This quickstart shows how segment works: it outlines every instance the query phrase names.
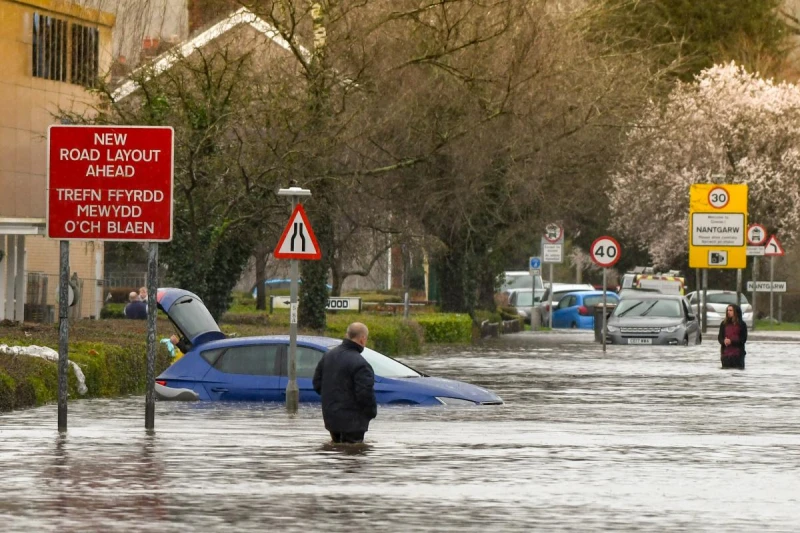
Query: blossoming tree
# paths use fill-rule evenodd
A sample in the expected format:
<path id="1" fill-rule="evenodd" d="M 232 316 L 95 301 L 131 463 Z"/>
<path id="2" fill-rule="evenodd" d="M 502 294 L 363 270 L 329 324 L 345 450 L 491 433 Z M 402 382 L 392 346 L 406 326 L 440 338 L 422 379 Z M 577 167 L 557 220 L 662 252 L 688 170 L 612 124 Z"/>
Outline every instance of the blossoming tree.
<path id="1" fill-rule="evenodd" d="M 800 87 L 794 84 L 763 79 L 730 62 L 704 70 L 690 83 L 679 83 L 664 103 L 651 103 L 642 118 L 628 134 L 627 145 L 617 168 L 611 177 L 610 205 L 613 218 L 613 229 L 647 247 L 655 265 L 665 267 L 687 254 L 689 198 L 690 186 L 696 183 L 743 183 L 749 185 L 749 218 L 779 232 L 785 242 L 793 241 L 800 228 L 800 154 Z"/>

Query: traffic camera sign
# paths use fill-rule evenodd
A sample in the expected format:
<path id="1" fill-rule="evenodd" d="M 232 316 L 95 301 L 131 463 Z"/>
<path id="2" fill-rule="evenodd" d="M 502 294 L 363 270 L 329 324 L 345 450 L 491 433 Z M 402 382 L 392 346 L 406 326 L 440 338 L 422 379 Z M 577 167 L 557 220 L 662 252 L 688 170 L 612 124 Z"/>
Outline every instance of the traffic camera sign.
<path id="1" fill-rule="evenodd" d="M 746 233 L 748 186 L 743 184 L 695 184 L 690 187 L 689 222 L 689 264 L 691 268 L 744 268 L 746 264 Z"/>
<path id="2" fill-rule="evenodd" d="M 592 244 L 590 250 L 590 255 L 593 262 L 598 266 L 603 268 L 607 268 L 612 266 L 618 262 L 620 258 L 620 244 L 612 237 L 606 235 L 595 240 Z"/>
<path id="3" fill-rule="evenodd" d="M 156 242 L 171 240 L 173 223 L 173 133 L 172 127 L 52 125 L 48 131 L 47 188 L 47 234 L 49 238 L 67 240 L 142 241 Z"/>
<path id="4" fill-rule="evenodd" d="M 281 237 L 274 251 L 274 258 L 283 259 L 317 260 L 321 259 L 321 251 L 305 212 L 301 204 L 297 204 Z"/>

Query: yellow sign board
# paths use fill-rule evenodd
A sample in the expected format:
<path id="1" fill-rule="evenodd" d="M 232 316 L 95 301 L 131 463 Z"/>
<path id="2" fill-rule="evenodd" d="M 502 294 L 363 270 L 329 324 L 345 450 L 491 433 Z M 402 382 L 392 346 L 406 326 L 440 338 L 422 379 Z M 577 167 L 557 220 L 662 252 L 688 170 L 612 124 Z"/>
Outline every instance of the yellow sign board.
<path id="1" fill-rule="evenodd" d="M 691 186 L 689 218 L 689 268 L 719 268 L 742 269 L 746 267 L 748 186 L 743 184 L 696 184 Z"/>

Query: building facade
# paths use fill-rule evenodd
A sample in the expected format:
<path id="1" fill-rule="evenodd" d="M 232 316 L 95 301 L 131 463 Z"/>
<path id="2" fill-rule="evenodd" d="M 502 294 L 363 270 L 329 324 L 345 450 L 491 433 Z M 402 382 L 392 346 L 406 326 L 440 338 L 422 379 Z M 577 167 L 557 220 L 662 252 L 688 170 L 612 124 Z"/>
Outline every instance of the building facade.
<path id="1" fill-rule="evenodd" d="M 36 319 L 52 319 L 58 291 L 59 242 L 45 237 L 46 213 L 47 127 L 59 121 L 55 117 L 62 111 L 84 114 L 92 111 L 93 99 L 86 89 L 109 70 L 111 61 L 111 37 L 115 20 L 114 15 L 61 0 L 0 0 L 0 116 L 0 272 L 0 318 L 18 321 L 35 312 L 50 316 L 28 317 Z M 70 272 L 77 275 L 81 286 L 79 304 L 73 311 L 73 316 L 98 317 L 103 298 L 103 242 L 74 242 L 70 248 Z"/>

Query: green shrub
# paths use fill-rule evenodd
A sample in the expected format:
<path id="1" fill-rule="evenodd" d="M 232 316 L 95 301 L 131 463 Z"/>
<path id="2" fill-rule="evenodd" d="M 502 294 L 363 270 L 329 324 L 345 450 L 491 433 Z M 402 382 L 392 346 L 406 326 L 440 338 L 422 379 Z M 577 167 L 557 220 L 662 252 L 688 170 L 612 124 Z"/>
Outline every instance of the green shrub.
<path id="1" fill-rule="evenodd" d="M 470 343 L 472 339 L 472 320 L 467 314 L 443 314 L 421 315 L 414 318 L 422 327 L 424 331 L 424 338 L 425 342 L 436 343 Z"/>
<path id="2" fill-rule="evenodd" d="M 124 310 L 126 304 L 114 303 L 107 303 L 101 308 L 100 319 L 125 319 Z"/>
<path id="3" fill-rule="evenodd" d="M 71 342 L 69 346 L 69 360 L 76 363 L 84 374 L 88 392 L 84 397 L 106 397 L 144 393 L 146 386 L 146 343 L 140 341 L 116 345 L 98 342 Z M 35 357 L 0 354 L 0 411 L 34 406 L 57 401 L 58 385 L 58 363 Z M 156 375 L 169 366 L 171 358 L 166 348 L 159 343 L 156 354 Z M 71 364 L 68 369 L 68 395 L 73 399 L 82 397 L 78 392 L 78 384 Z M 0 344 L 27 346 L 32 344 L 28 339 L 2 338 Z M 33 344 L 42 345 L 39 341 Z"/>
<path id="4" fill-rule="evenodd" d="M 499 312 L 495 312 L 484 310 L 474 310 L 475 321 L 479 326 L 483 321 L 487 321 L 491 323 L 500 323 L 503 319 Z"/>

